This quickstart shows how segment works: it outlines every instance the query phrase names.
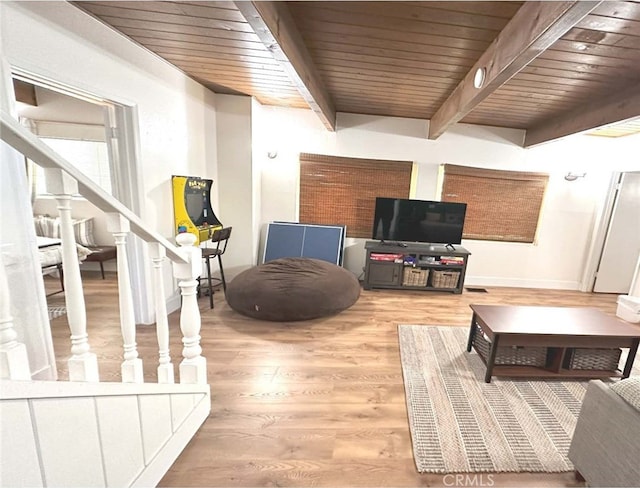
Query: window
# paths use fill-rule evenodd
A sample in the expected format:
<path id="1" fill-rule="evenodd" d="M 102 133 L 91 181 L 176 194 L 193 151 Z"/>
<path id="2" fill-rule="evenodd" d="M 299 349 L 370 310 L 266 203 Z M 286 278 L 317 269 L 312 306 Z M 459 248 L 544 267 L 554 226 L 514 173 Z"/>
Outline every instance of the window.
<path id="1" fill-rule="evenodd" d="M 463 238 L 471 239 L 531 243 L 534 243 L 543 198 L 548 180 L 548 174 L 483 169 L 445 164 L 441 197 L 441 201 L 468 203 L 463 234 Z"/>
<path id="2" fill-rule="evenodd" d="M 111 174 L 106 142 L 94 141 L 51 138 L 41 137 L 42 141 L 75 166 L 94 182 L 106 191 L 107 193 L 111 194 Z M 46 187 L 46 183 L 43 169 L 38 167 L 36 171 L 36 188 L 37 194 L 48 194 Z"/>
<path id="3" fill-rule="evenodd" d="M 20 122 L 32 132 L 44 143 L 83 173 L 96 184 L 108 193 L 112 195 L 112 171 L 107 144 L 105 140 L 105 125 L 68 122 L 47 121 L 31 119 L 27 117 L 20 117 Z M 45 170 L 35 163 L 30 161 L 27 166 L 33 196 L 49 194 L 46 185 Z"/>
<path id="4" fill-rule="evenodd" d="M 407 161 L 376 160 L 330 156 L 302 153 L 300 157 L 300 201 L 299 222 L 308 224 L 347 225 L 347 237 L 371 238 L 376 197 L 409 198 L 411 187 L 413 162 Z"/>

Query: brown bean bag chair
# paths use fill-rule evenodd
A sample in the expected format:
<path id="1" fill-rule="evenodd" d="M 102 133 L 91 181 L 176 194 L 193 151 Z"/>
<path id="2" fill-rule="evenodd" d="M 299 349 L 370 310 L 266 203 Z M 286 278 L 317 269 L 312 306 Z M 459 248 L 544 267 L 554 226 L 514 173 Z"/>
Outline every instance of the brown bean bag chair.
<path id="1" fill-rule="evenodd" d="M 240 273 L 227 285 L 226 300 L 232 309 L 244 315 L 262 320 L 279 321 L 297 321 L 311 319 L 335 314 L 352 306 L 357 300 L 360 294 L 360 285 L 356 277 L 349 271 L 334 264 L 317 259 L 296 257 L 273 260 Z"/>

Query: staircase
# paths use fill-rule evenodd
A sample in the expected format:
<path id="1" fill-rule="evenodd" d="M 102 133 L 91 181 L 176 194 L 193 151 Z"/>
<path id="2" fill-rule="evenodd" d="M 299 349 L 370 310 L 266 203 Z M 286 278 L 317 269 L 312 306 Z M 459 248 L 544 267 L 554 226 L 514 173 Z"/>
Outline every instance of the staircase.
<path id="1" fill-rule="evenodd" d="M 38 381 L 33 379 L 26 346 L 17 339 L 31 324 L 14 322 L 12 305 L 22 292 L 8 278 L 15 275 L 15 246 L 0 246 L 0 486 L 151 486 L 156 485 L 208 416 L 211 406 L 205 359 L 201 354 L 200 335 L 201 320 L 196 297 L 197 281 L 201 271 L 201 249 L 194 246 L 195 236 L 180 233 L 177 246 L 147 227 L 143 221 L 120 202 L 104 191 L 19 124 L 10 114 L 6 86 L 5 82 L 0 123 L 3 164 L 20 164 L 24 155 L 45 169 L 48 191 L 54 194 L 58 204 L 62 245 L 66 307 L 70 332 L 69 381 Z M 71 215 L 72 196 L 78 192 L 108 215 L 108 226 L 116 241 L 120 322 L 123 341 L 122 383 L 101 382 L 97 356 L 92 352 L 88 333 L 83 289 Z M 146 242 L 153 264 L 154 296 L 158 347 L 157 384 L 143 383 L 143 359 L 138 354 L 126 243 L 132 232 Z M 184 346 L 176 380 L 169 352 L 169 332 L 162 267 L 166 259 L 170 259 L 181 293 L 180 327 Z M 31 261 L 36 257 L 34 235 L 32 244 Z M 36 284 L 43 295 L 44 287 L 41 279 Z M 28 263 L 32 268 L 39 263 Z"/>

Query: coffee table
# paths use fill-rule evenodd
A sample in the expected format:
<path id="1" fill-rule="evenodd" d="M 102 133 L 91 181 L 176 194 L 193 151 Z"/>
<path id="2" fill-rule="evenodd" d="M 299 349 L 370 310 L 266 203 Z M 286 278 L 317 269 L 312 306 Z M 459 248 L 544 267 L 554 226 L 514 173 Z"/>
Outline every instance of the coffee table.
<path id="1" fill-rule="evenodd" d="M 629 377 L 640 341 L 640 327 L 609 316 L 597 309 L 590 308 L 523 306 L 480 305 L 472 304 L 473 316 L 471 322 L 467 351 L 471 351 L 473 346 L 486 363 L 485 382 L 489 383 L 492 376 L 528 377 L 567 377 L 586 378 Z M 617 369 L 597 370 L 571 369 L 566 367 L 565 356 L 573 353 L 575 348 L 588 349 L 606 349 L 629 348 L 629 353 L 622 373 Z M 543 366 L 495 365 L 498 348 L 503 346 L 547 347 L 547 356 Z M 489 352 L 486 358 L 479 352 L 476 335 L 481 332 L 490 340 Z"/>

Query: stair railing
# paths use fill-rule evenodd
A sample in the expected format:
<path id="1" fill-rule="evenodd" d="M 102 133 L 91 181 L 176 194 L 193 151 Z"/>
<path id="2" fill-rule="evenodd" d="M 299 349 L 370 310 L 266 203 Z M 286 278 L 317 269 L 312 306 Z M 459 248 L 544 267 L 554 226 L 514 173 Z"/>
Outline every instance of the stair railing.
<path id="1" fill-rule="evenodd" d="M 56 153 L 2 109 L 0 116 L 0 136 L 3 141 L 45 169 L 47 188 L 57 199 L 60 222 L 66 306 L 71 334 L 71 357 L 69 361 L 69 380 L 75 381 L 99 382 L 98 360 L 90 348 L 86 322 L 86 311 L 70 205 L 72 195 L 79 193 L 107 214 L 109 231 L 114 235 L 117 250 L 120 321 L 123 339 L 124 359 L 121 368 L 123 382 L 142 383 L 142 360 L 138 357 L 132 295 L 128 267 L 126 240 L 129 233 L 133 232 L 150 246 L 155 278 L 154 293 L 159 354 L 158 383 L 174 383 L 174 375 L 169 352 L 169 334 L 162 269 L 166 256 L 172 261 L 174 275 L 177 279 L 182 297 L 180 325 L 183 336 L 183 359 L 180 365 L 180 383 L 207 384 L 206 360 L 201 354 L 200 337 L 201 319 L 196 297 L 197 280 L 201 272 L 202 250 L 194 246 L 195 236 L 183 233 L 176 238 L 181 247 L 175 246 L 165 238 L 147 227 L 140 217 L 94 183 L 74 166 Z M 4 360 L 5 351 L 16 349 L 13 324 L 7 310 L 0 309 L 0 352 Z M 2 378 L 21 379 L 11 378 L 2 371 Z"/>

